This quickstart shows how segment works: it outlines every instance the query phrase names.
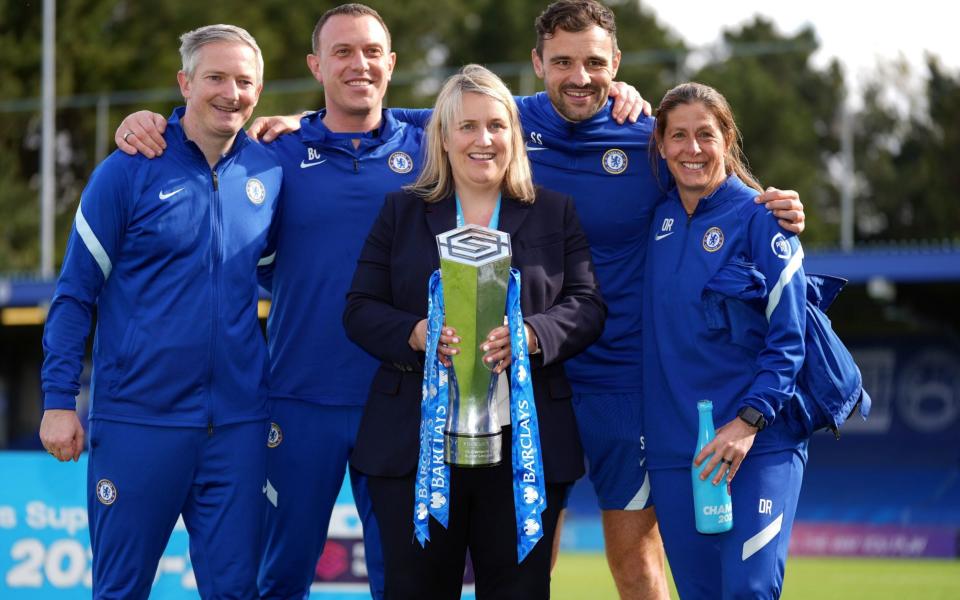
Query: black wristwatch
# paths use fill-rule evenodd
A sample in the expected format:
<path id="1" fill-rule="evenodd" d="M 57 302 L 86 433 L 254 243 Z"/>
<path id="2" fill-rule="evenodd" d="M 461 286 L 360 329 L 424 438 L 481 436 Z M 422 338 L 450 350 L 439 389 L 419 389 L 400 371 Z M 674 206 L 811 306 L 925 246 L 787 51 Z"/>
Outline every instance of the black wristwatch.
<path id="1" fill-rule="evenodd" d="M 738 417 L 749 425 L 757 428 L 758 432 L 763 430 L 767 424 L 765 418 L 761 412 L 752 407 L 747 406 L 741 409 L 737 414 Z"/>

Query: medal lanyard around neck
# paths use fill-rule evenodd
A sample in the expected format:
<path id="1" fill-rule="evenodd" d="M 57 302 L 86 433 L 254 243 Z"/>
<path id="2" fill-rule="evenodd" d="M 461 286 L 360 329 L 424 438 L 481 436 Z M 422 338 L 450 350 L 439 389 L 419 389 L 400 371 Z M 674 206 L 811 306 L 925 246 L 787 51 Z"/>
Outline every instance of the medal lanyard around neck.
<path id="1" fill-rule="evenodd" d="M 498 229 L 501 203 L 501 196 L 499 193 L 498 196 L 497 201 L 489 222 L 487 226 L 490 229 Z M 456 207 L 457 211 L 456 218 L 456 227 L 459 228 L 465 226 L 465 221 L 462 210 L 459 194 L 456 194 Z"/>

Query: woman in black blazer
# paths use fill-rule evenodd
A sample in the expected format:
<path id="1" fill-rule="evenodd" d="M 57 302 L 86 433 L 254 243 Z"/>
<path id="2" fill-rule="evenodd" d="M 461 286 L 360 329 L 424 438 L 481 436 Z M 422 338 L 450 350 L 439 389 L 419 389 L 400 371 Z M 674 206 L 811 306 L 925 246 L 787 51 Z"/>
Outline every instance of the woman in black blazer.
<path id="1" fill-rule="evenodd" d="M 557 516 L 568 487 L 584 473 L 582 451 L 571 403 L 571 391 L 561 364 L 593 342 L 601 333 L 606 312 L 593 271 L 588 245 L 569 197 L 533 187 L 516 107 L 509 91 L 497 77 L 482 67 L 471 65 L 446 81 L 427 130 L 427 159 L 419 180 L 409 189 L 388 195 L 361 253 L 343 319 L 349 338 L 382 361 L 373 381 L 350 464 L 366 475 L 384 549 L 387 598 L 436 599 L 459 598 L 467 548 L 474 566 L 477 598 L 548 598 L 550 559 Z M 519 565 L 510 455 L 510 428 L 504 428 L 503 459 L 499 466 L 483 468 L 450 467 L 450 518 L 447 529 L 430 519 L 430 540 L 423 549 L 413 538 L 413 499 L 419 448 L 420 411 L 427 328 L 427 293 L 429 277 L 440 266 L 435 236 L 465 223 L 489 226 L 511 234 L 513 265 L 522 275 L 521 298 L 540 433 L 547 506 L 542 516 L 543 536 Z M 486 359 L 499 372 L 509 368 L 511 347 L 508 327 L 497 327 L 487 339 Z M 458 351 L 456 332 L 444 327 L 438 352 L 444 361 Z"/>

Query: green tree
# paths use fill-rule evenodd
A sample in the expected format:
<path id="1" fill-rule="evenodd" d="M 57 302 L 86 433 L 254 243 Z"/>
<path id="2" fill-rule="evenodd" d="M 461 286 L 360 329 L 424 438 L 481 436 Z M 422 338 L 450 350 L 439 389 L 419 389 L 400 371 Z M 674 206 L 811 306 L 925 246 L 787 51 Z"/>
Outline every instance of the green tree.
<path id="1" fill-rule="evenodd" d="M 57 138 L 56 240 L 58 261 L 62 254 L 82 188 L 95 164 L 96 97 L 102 94 L 130 92 L 131 99 L 111 105 L 109 116 L 109 148 L 113 150 L 112 133 L 123 116 L 136 109 L 148 109 L 167 114 L 179 103 L 175 75 L 180 66 L 178 35 L 208 23 L 228 22 L 246 28 L 256 37 L 264 53 L 266 89 L 257 110 L 257 115 L 287 113 L 322 106 L 322 92 L 306 68 L 305 57 L 311 50 L 311 34 L 319 15 L 340 2 L 293 3 L 282 0 L 243 2 L 232 0 L 137 2 L 130 0 L 76 0 L 57 3 L 56 84 L 58 97 L 74 96 L 73 106 L 60 108 L 56 114 Z M 0 211 L 5 216 L 0 227 L 0 272 L 35 270 L 38 263 L 40 113 L 35 101 L 41 93 L 42 2 L 14 2 L 0 12 L 0 90 Z M 449 19 L 433 18 L 455 12 L 458 0 L 410 0 L 403 2 L 374 2 L 394 31 L 394 48 L 401 54 L 401 69 L 420 65 L 429 48 L 421 42 Z M 293 79 L 299 94 L 270 94 L 271 85 Z M 166 90 L 169 98 L 152 101 L 136 97 L 136 91 Z M 396 99 L 409 101 L 400 89 Z"/>
<path id="2" fill-rule="evenodd" d="M 780 34 L 770 20 L 758 16 L 741 30 L 724 32 L 725 54 L 720 61 L 708 65 L 691 77 L 721 90 L 731 104 L 743 137 L 744 148 L 752 170 L 762 184 L 798 190 L 807 208 L 808 228 L 804 235 L 805 241 L 813 243 L 836 240 L 838 233 L 838 191 L 828 175 L 827 163 L 838 150 L 838 139 L 835 125 L 844 96 L 843 74 L 835 61 L 822 72 L 811 67 L 810 58 L 818 46 L 813 28 L 808 26 L 792 36 Z"/>
<path id="3" fill-rule="evenodd" d="M 635 86 L 655 106 L 657 101 L 668 88 L 675 84 L 680 66 L 688 50 L 684 43 L 680 40 L 658 21 L 654 13 L 644 7 L 644 3 L 627 0 L 619 0 L 608 3 L 616 13 L 619 44 L 623 57 L 618 78 Z"/>
<path id="4" fill-rule="evenodd" d="M 955 168 L 960 160 L 960 74 L 947 73 L 935 57 L 928 57 L 926 80 L 922 96 L 896 95 L 891 100 L 891 82 L 908 82 L 916 78 L 907 64 L 889 65 L 866 87 L 863 107 L 856 118 L 856 168 L 862 184 L 857 195 L 858 237 L 864 240 L 891 240 L 929 238 L 960 240 L 960 204 L 955 201 L 956 190 L 960 189 L 960 172 Z M 907 85 L 901 84 L 899 89 L 909 89 Z"/>
<path id="5" fill-rule="evenodd" d="M 511 3 L 509 10 L 505 10 L 503 2 L 496 0 L 475 0 L 461 3 L 462 7 L 452 22 L 452 29 L 436 40 L 446 55 L 445 65 L 454 68 L 469 62 L 485 64 L 512 62 L 524 73 L 501 72 L 514 91 L 519 93 L 543 89 L 539 81 L 533 84 L 533 72 L 530 63 L 530 52 L 536 46 L 535 20 L 548 4 L 545 0 L 528 0 Z M 624 60 L 617 78 L 632 84 L 646 96 L 655 96 L 661 93 L 671 80 L 675 57 L 683 52 L 683 45 L 658 23 L 654 15 L 636 1 L 616 0 L 608 3 L 616 15 L 618 44 L 624 55 Z"/>
<path id="6" fill-rule="evenodd" d="M 266 87 L 256 115 L 288 113 L 322 106 L 324 95 L 304 65 L 317 17 L 340 2 L 292 3 L 285 0 L 228 0 L 144 2 L 129 0 L 75 0 L 57 4 L 57 95 L 73 95 L 75 102 L 57 112 L 57 259 L 62 253 L 82 187 L 96 163 L 96 96 L 132 92 L 111 104 L 107 126 L 112 150 L 112 132 L 125 114 L 142 107 L 166 114 L 180 102 L 174 77 L 179 68 L 178 35 L 207 23 L 231 22 L 251 30 L 264 51 Z M 764 183 L 798 190 L 808 208 L 808 242 L 835 241 L 838 230 L 838 194 L 828 168 L 838 152 L 837 110 L 843 100 L 843 74 L 836 62 L 818 71 L 809 61 L 818 44 L 811 26 L 787 36 L 760 17 L 738 30 L 725 32 L 722 54 L 691 76 L 719 88 L 729 99 L 738 118 L 752 168 Z M 868 89 L 864 110 L 857 116 L 857 165 L 861 192 L 858 205 L 862 239 L 957 236 L 958 205 L 950 199 L 960 176 L 953 167 L 960 152 L 960 96 L 958 80 L 931 58 L 925 97 L 916 101 L 906 122 L 884 100 L 882 84 Z M 387 102 L 394 106 L 427 106 L 445 75 L 467 61 L 494 65 L 517 92 L 541 89 L 529 66 L 529 53 L 535 42 L 533 23 L 547 0 L 517 0 L 508 5 L 494 0 L 371 0 L 391 28 L 398 64 Z M 32 270 L 37 266 L 40 114 L 34 101 L 40 94 L 42 21 L 41 2 L 14 2 L 0 12 L 0 158 L 0 272 Z M 653 102 L 683 75 L 685 49 L 640 1 L 609 0 L 618 20 L 618 40 L 625 57 L 618 78 L 633 84 Z M 141 93 L 162 89 L 167 96 L 151 99 Z"/>
<path id="7" fill-rule="evenodd" d="M 141 2 L 130 0 L 75 0 L 57 3 L 56 82 L 58 97 L 74 96 L 74 104 L 57 112 L 57 257 L 61 257 L 81 190 L 96 162 L 96 96 L 130 91 L 128 100 L 114 101 L 109 110 L 109 149 L 113 150 L 112 133 L 123 116 L 136 109 L 149 109 L 166 114 L 179 103 L 175 75 L 180 65 L 178 35 L 206 23 L 229 22 L 248 29 L 257 39 L 264 53 L 266 85 L 256 115 L 287 113 L 323 106 L 322 92 L 305 67 L 305 55 L 311 51 L 311 34 L 319 15 L 340 2 L 295 3 L 284 0 L 229 0 Z M 546 5 L 544 0 L 513 2 L 508 7 L 496 0 L 371 0 L 391 29 L 399 63 L 387 102 L 395 106 L 424 106 L 430 104 L 443 75 L 467 62 L 496 63 L 517 62 L 505 75 L 515 90 L 536 90 L 528 55 L 535 42 L 533 20 Z M 0 225 L 0 272 L 32 270 L 38 263 L 39 107 L 24 107 L 22 103 L 40 97 L 42 21 L 42 2 L 16 2 L 0 13 L 0 89 L 4 90 L 0 120 L 0 209 L 6 217 Z M 654 48 L 679 47 L 637 2 L 613 2 L 618 17 L 621 49 L 628 53 Z M 642 64 L 623 68 L 620 77 L 655 95 L 666 86 L 660 64 Z M 166 97 L 148 101 L 135 91 L 166 90 Z M 271 93 L 271 89 L 295 89 L 296 93 Z"/>

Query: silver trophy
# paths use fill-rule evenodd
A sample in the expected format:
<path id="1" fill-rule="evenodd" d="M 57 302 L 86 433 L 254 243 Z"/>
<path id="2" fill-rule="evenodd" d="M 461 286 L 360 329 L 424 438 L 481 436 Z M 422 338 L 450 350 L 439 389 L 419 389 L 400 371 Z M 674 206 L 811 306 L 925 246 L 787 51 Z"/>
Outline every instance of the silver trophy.
<path id="1" fill-rule="evenodd" d="M 448 417 L 445 432 L 445 460 L 448 464 L 471 467 L 493 466 L 501 462 L 501 429 L 496 404 L 497 377 L 483 361 L 484 352 L 480 350 L 480 343 L 493 328 L 503 325 L 511 259 L 510 234 L 476 225 L 467 225 L 437 236 L 443 285 L 446 325 L 455 328 L 460 340 L 459 353 L 453 357 L 453 368 L 450 372 Z"/>

